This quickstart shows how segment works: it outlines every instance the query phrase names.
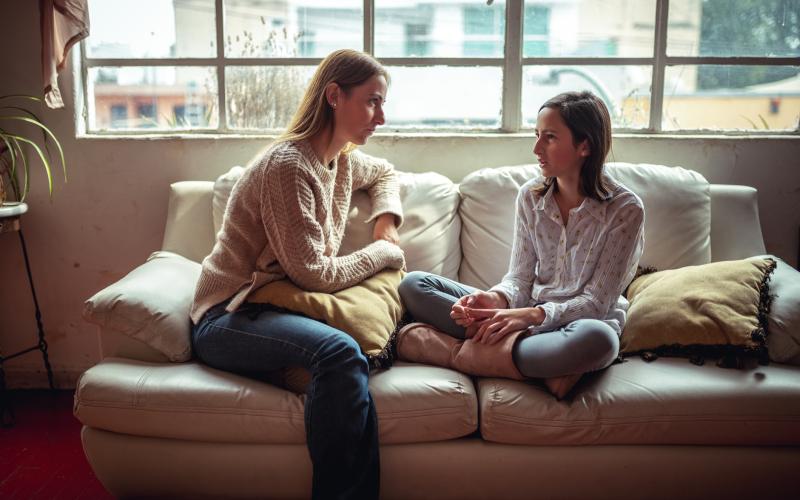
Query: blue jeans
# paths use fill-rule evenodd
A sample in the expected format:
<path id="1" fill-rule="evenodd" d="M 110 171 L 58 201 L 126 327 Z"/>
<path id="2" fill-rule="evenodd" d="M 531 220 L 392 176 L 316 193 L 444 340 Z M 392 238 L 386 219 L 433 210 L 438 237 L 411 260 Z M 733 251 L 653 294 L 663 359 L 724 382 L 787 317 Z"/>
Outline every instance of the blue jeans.
<path id="1" fill-rule="evenodd" d="M 234 313 L 225 312 L 223 303 L 210 309 L 192 331 L 193 352 L 203 363 L 218 369 L 252 376 L 290 366 L 301 366 L 309 370 L 312 376 L 307 392 L 304 415 L 307 444 L 313 466 L 312 498 L 378 498 L 380 469 L 377 412 L 368 388 L 369 366 L 357 343 L 347 334 L 318 321 L 264 304 L 245 304 Z"/>
<path id="2" fill-rule="evenodd" d="M 513 361 L 520 372 L 527 377 L 544 378 L 590 372 L 605 368 L 613 363 L 619 352 L 619 339 L 615 330 L 604 322 L 593 319 L 580 319 L 547 332 L 520 336 L 512 350 Z M 477 289 L 434 274 L 417 271 L 407 274 L 399 286 L 399 293 L 407 309 L 416 321 L 426 323 L 451 336 L 462 339 L 466 336 L 465 329 L 450 318 L 450 310 L 458 299 L 473 292 Z"/>

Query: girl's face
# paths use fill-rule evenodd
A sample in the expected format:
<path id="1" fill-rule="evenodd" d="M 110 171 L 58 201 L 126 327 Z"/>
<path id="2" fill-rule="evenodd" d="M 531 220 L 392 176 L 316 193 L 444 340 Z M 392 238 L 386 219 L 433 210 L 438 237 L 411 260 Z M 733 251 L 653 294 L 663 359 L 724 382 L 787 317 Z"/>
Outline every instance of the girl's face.
<path id="1" fill-rule="evenodd" d="M 589 148 L 586 140 L 575 146 L 572 133 L 561 116 L 559 110 L 551 108 L 543 108 L 538 114 L 535 132 L 537 137 L 533 151 L 538 159 L 544 176 L 551 177 L 578 177 L 584 161 L 589 154 Z"/>
<path id="2" fill-rule="evenodd" d="M 350 89 L 349 93 L 338 92 L 334 101 L 336 106 L 334 112 L 335 134 L 343 139 L 354 144 L 361 145 L 365 144 L 367 140 L 375 131 L 377 127 L 385 123 L 383 107 L 387 91 L 387 82 L 383 75 L 376 75 L 361 84 Z"/>

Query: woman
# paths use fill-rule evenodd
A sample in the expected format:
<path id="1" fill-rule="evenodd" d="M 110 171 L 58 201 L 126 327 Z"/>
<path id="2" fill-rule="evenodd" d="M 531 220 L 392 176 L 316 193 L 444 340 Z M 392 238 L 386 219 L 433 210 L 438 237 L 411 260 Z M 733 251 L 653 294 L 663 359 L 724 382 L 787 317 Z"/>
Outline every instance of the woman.
<path id="1" fill-rule="evenodd" d="M 368 364 L 357 343 L 347 334 L 317 321 L 270 306 L 247 302 L 250 293 L 267 283 L 287 277 L 307 291 L 334 292 L 356 284 L 385 268 L 405 267 L 397 230 L 403 219 L 394 169 L 387 163 L 351 149 L 364 143 L 384 121 L 383 104 L 387 93 L 388 73 L 374 58 L 353 50 L 340 50 L 329 55 L 318 67 L 287 132 L 251 166 L 233 188 L 215 247 L 203 263 L 191 313 L 193 349 L 198 358 L 209 366 L 238 373 L 266 372 L 289 366 L 302 366 L 312 372 L 305 407 L 306 438 L 313 466 L 312 493 L 313 498 L 377 498 L 379 490 L 378 427 L 375 407 L 368 389 Z M 366 187 L 373 201 L 374 243 L 345 257 L 337 255 L 344 232 L 352 191 Z"/>
<path id="2" fill-rule="evenodd" d="M 522 185 L 517 198 L 515 228 L 509 270 L 500 284 L 485 292 L 431 274 L 416 272 L 408 274 L 400 286 L 400 294 L 415 319 L 453 337 L 483 344 L 496 344 L 508 335 L 523 331 L 507 349 L 514 366 L 522 376 L 544 378 L 552 392 L 562 398 L 585 372 L 602 369 L 611 364 L 617 356 L 627 303 L 621 294 L 634 275 L 643 247 L 644 210 L 641 200 L 628 189 L 603 173 L 604 162 L 611 145 L 611 126 L 608 110 L 601 100 L 589 92 L 561 94 L 547 101 L 540 109 L 537 120 L 535 152 L 543 175 Z M 453 347 L 453 343 L 429 341 L 436 332 L 408 328 L 401 334 L 399 354 L 424 352 L 412 345 L 426 343 Z"/>

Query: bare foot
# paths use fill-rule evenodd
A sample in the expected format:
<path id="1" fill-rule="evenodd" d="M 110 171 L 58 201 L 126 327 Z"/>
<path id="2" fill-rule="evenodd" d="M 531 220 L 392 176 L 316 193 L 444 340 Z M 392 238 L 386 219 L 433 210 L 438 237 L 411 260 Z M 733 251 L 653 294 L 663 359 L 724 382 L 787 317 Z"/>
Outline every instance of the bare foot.
<path id="1" fill-rule="evenodd" d="M 551 393 L 559 400 L 563 399 L 570 391 L 583 375 L 581 374 L 573 374 L 557 377 L 545 378 L 544 381 Z"/>

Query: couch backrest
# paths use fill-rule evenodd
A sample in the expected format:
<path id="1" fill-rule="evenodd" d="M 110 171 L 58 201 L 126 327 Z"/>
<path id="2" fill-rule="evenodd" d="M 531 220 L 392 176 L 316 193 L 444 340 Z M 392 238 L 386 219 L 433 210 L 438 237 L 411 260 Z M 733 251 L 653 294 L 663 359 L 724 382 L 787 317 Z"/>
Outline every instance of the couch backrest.
<path id="1" fill-rule="evenodd" d="M 460 198 L 456 184 L 440 174 L 431 172 L 417 174 L 398 172 L 401 199 L 404 209 L 404 222 L 399 231 L 408 270 L 425 270 L 456 280 L 461 259 L 460 244 L 461 222 L 458 212 Z M 168 220 L 162 248 L 200 262 L 211 250 L 222 220 L 231 189 L 243 172 L 242 167 L 235 167 L 214 182 L 178 182 L 171 186 Z M 346 230 L 339 254 L 346 255 L 365 246 L 372 241 L 372 225 L 365 222 L 371 212 L 371 203 L 365 191 L 359 191 L 353 194 Z"/>
<path id="2" fill-rule="evenodd" d="M 400 231 L 409 269 L 430 271 L 477 286 L 486 286 L 496 283 L 506 271 L 512 230 L 513 206 L 518 186 L 539 172 L 536 165 L 484 169 L 470 174 L 458 186 L 436 173 L 415 174 L 400 173 L 401 195 L 405 209 L 405 223 Z M 663 269 L 704 262 L 741 258 L 765 253 L 758 216 L 756 189 L 744 186 L 710 185 L 698 173 L 676 167 L 645 165 L 611 164 L 609 172 L 642 197 L 646 211 L 646 244 L 642 263 Z M 222 194 L 225 186 L 221 185 L 215 201 L 214 183 L 206 181 L 184 181 L 171 184 L 168 214 L 162 249 L 178 253 L 198 262 L 211 251 L 215 238 L 214 218 L 221 219 Z M 355 193 L 341 253 L 346 253 L 362 246 L 371 239 L 371 228 L 363 222 L 369 212 L 369 200 L 365 193 Z"/>
<path id="3" fill-rule="evenodd" d="M 684 168 L 644 164 L 610 163 L 606 166 L 609 174 L 642 198 L 645 208 L 645 244 L 641 265 L 665 269 L 708 263 L 711 259 L 710 234 L 711 209 L 709 184 L 699 173 Z M 518 166 L 482 169 L 465 177 L 459 186 L 462 196 L 462 203 L 459 210 L 463 222 L 462 239 L 463 260 L 459 275 L 460 281 L 473 286 L 484 288 L 498 282 L 507 269 L 513 230 L 515 202 L 518 190 L 524 182 L 541 174 L 538 165 Z"/>

